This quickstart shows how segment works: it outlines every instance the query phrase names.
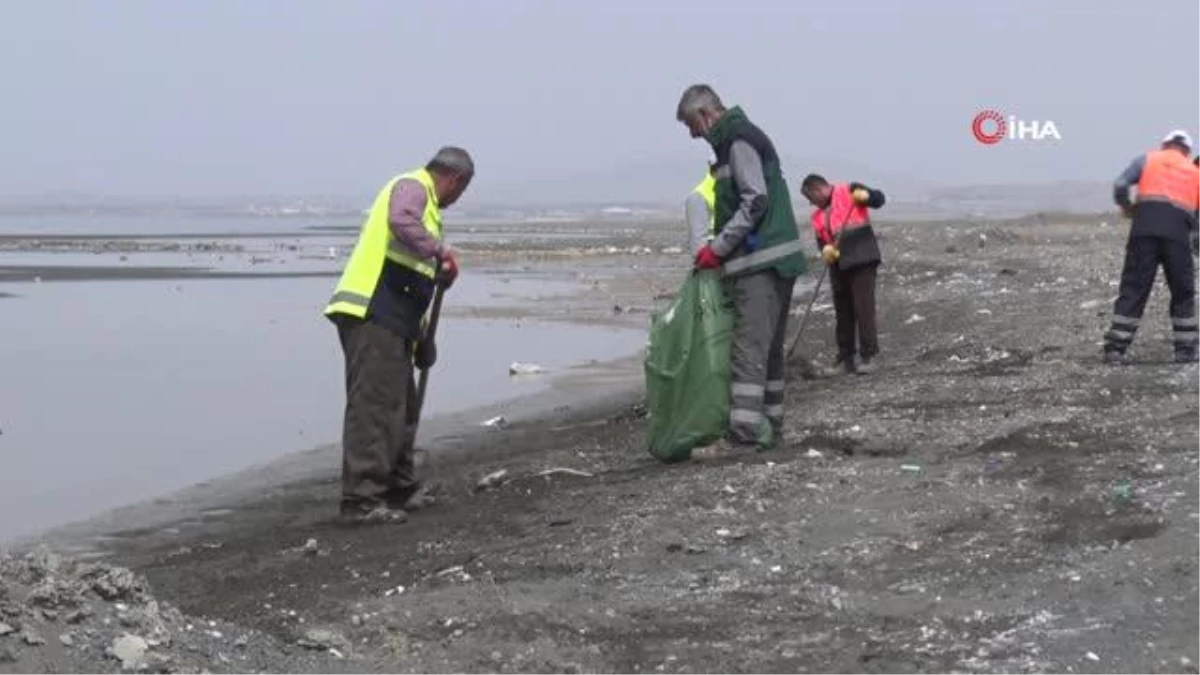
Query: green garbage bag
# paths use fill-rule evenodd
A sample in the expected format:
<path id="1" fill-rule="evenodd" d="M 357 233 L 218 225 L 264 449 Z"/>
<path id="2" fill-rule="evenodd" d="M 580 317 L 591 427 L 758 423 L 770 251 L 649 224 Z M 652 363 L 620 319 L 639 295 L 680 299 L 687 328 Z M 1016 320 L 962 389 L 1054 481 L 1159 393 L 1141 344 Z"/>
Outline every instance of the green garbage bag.
<path id="1" fill-rule="evenodd" d="M 720 273 L 715 270 L 699 270 L 689 276 L 669 307 L 651 316 L 650 345 L 644 362 L 650 425 L 649 452 L 666 463 L 688 459 L 692 448 L 710 443 L 721 437 L 727 429 L 730 409 L 730 354 L 735 316 L 724 294 Z"/>

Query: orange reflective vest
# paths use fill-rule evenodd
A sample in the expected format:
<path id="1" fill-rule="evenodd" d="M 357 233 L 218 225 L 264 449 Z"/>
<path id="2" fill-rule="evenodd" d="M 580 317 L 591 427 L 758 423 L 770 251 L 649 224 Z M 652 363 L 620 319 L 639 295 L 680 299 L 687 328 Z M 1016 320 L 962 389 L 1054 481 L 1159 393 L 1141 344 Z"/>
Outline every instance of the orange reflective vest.
<path id="1" fill-rule="evenodd" d="M 1172 149 L 1163 149 L 1148 152 L 1138 185 L 1137 202 L 1156 201 L 1167 202 L 1190 213 L 1195 212 L 1200 206 L 1200 169 L 1181 153 Z"/>
<path id="2" fill-rule="evenodd" d="M 870 221 L 868 207 L 854 203 L 848 183 L 843 183 L 833 186 L 830 204 L 826 209 L 814 209 L 811 215 L 811 224 L 818 241 L 824 244 L 834 243 L 839 232 L 844 228 L 852 228 L 867 225 Z"/>

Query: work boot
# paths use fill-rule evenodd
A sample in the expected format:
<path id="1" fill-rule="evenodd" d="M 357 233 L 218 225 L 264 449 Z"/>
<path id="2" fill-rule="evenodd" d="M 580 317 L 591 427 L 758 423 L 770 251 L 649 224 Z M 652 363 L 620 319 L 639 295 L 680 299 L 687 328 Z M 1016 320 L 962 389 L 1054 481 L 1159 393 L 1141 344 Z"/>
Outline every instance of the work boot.
<path id="1" fill-rule="evenodd" d="M 429 487 L 423 483 L 407 489 L 397 489 L 389 492 L 386 499 L 390 508 L 407 512 L 412 512 L 432 507 L 436 501 Z"/>
<path id="2" fill-rule="evenodd" d="M 843 354 L 837 357 L 834 362 L 833 367 L 835 371 L 839 371 L 845 374 L 854 374 L 857 370 L 855 363 L 854 354 L 849 354 L 847 355 Z"/>
<path id="3" fill-rule="evenodd" d="M 1112 349 L 1104 351 L 1104 364 L 1112 366 L 1124 366 L 1129 364 L 1130 360 L 1124 351 Z"/>
<path id="4" fill-rule="evenodd" d="M 857 374 L 864 375 L 870 374 L 876 372 L 878 365 L 875 356 L 862 355 L 855 371 Z"/>
<path id="5" fill-rule="evenodd" d="M 697 462 L 718 461 L 748 456 L 754 453 L 756 446 L 752 444 L 734 443 L 725 437 L 707 446 L 696 447 L 691 450 L 690 459 Z"/>
<path id="6" fill-rule="evenodd" d="M 390 506 L 384 502 L 343 501 L 340 510 L 340 519 L 343 523 L 352 525 L 367 524 L 400 523 L 407 521 L 407 514 L 404 510 Z"/>
<path id="7" fill-rule="evenodd" d="M 1196 347 L 1185 347 L 1183 348 L 1177 348 L 1174 353 L 1174 363 L 1181 364 L 1195 363 L 1200 360 L 1200 356 Z"/>

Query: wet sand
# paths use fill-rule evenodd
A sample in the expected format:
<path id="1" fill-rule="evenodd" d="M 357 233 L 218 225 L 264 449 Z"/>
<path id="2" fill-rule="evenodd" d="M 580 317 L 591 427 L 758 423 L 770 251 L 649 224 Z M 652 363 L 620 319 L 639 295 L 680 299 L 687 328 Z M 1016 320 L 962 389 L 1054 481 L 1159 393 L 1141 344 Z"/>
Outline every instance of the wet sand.
<path id="1" fill-rule="evenodd" d="M 478 428 L 428 448 L 428 470 L 440 486 L 438 506 L 394 527 L 336 527 L 337 471 L 265 469 L 254 484 L 220 498 L 147 507 L 44 538 L 81 555 L 100 555 L 145 575 L 157 597 L 182 610 L 171 646 L 157 648 L 184 669 L 355 672 L 697 672 L 1196 672 L 1198 649 L 1198 370 L 1170 364 L 1165 294 L 1157 288 L 1136 346 L 1137 365 L 1117 370 L 1099 365 L 1099 345 L 1119 275 L 1125 226 L 1110 216 L 1106 222 L 881 225 L 886 262 L 879 282 L 884 368 L 873 376 L 791 380 L 783 447 L 736 463 L 663 466 L 648 456 L 636 360 L 603 376 L 610 388 L 603 404 L 572 406 L 491 431 Z M 653 269 L 641 255 L 624 255 L 631 274 L 601 285 L 581 308 L 600 317 L 609 301 L 651 308 L 653 290 L 678 284 L 678 270 Z M 831 359 L 831 311 L 825 294 L 802 344 L 804 357 Z M 58 661 L 113 671 L 114 662 L 73 651 Z M 225 638 L 187 629 L 188 617 L 212 618 Z M 648 317 L 609 309 L 608 320 L 646 323 Z M 480 478 L 503 469 L 507 477 L 479 490 Z M 620 293 L 625 284 L 642 290 L 640 297 Z M 254 636 L 237 647 L 233 634 Z"/>

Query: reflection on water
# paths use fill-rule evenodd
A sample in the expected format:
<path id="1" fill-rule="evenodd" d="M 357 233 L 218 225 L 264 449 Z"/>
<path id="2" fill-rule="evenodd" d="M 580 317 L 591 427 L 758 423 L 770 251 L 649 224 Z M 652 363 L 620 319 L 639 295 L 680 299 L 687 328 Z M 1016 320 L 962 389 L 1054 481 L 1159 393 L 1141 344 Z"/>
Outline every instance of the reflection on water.
<path id="1" fill-rule="evenodd" d="M 333 326 L 319 314 L 333 279 L 123 281 L 5 285 L 21 297 L 0 300 L 6 316 L 0 351 L 0 458 L 0 540 L 162 493 L 338 438 L 344 397 L 342 359 Z M 544 379 L 510 381 L 507 368 L 512 361 L 534 362 L 554 370 L 585 359 L 610 359 L 631 353 L 644 343 L 643 332 L 544 324 L 448 319 L 440 327 L 439 364 L 432 373 L 426 409 L 431 414 L 461 410 L 505 399 L 544 385 Z M 498 292 L 554 295 L 563 284 L 514 280 L 510 283 L 468 274 L 454 288 L 446 302 L 485 303 Z"/>

